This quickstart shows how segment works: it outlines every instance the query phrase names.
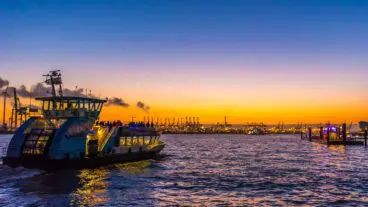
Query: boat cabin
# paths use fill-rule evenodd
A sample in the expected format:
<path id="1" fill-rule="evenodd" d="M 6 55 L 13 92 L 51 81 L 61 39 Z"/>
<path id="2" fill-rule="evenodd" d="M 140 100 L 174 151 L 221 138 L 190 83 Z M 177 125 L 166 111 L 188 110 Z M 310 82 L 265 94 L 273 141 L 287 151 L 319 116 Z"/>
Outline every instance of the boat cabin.
<path id="1" fill-rule="evenodd" d="M 46 119 L 65 119 L 75 117 L 84 117 L 88 118 L 97 119 L 101 111 L 102 107 L 106 100 L 99 99 L 86 97 L 60 96 L 54 97 L 40 97 L 35 99 L 41 101 L 42 101 L 42 113 Z"/>

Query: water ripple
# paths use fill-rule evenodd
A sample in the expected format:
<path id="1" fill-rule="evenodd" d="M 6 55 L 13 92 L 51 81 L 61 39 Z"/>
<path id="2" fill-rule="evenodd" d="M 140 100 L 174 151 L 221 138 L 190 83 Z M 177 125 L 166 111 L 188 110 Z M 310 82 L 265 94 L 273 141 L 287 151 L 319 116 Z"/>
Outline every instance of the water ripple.
<path id="1" fill-rule="evenodd" d="M 0 204 L 12 206 L 32 205 L 45 206 L 52 204 L 63 206 L 67 205 L 76 206 L 208 206 L 368 206 L 368 162 L 367 149 L 360 146 L 336 147 L 329 147 L 300 140 L 298 136 L 283 135 L 250 136 L 240 135 L 166 135 L 162 138 L 168 143 L 161 159 L 109 166 L 92 170 L 70 171 L 63 171 L 51 173 L 46 173 L 36 170 L 29 170 L 21 168 L 11 169 L 0 165 Z M 9 141 L 3 141 L 0 145 L 5 146 Z"/>

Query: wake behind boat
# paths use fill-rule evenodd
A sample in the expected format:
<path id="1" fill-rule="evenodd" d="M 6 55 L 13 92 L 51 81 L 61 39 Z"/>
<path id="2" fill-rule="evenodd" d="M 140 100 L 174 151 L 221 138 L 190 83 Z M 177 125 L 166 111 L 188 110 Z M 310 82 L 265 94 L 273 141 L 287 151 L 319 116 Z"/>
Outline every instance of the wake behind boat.
<path id="1" fill-rule="evenodd" d="M 52 71 L 46 75 L 46 83 L 52 87 L 52 96 L 40 97 L 35 99 L 42 102 L 42 117 L 31 117 L 22 124 L 16 131 L 8 147 L 7 154 L 3 159 L 3 163 L 12 167 L 21 166 L 33 168 L 53 169 L 66 168 L 90 168 L 113 163 L 136 161 L 154 158 L 164 147 L 165 143 L 160 140 L 160 132 L 154 128 L 153 124 L 141 124 L 131 123 L 125 126 L 121 123 L 109 124 L 96 124 L 103 106 L 106 100 L 90 97 L 63 96 L 62 89 L 62 81 L 60 71 Z M 56 90 L 57 85 L 59 87 L 58 96 Z"/>

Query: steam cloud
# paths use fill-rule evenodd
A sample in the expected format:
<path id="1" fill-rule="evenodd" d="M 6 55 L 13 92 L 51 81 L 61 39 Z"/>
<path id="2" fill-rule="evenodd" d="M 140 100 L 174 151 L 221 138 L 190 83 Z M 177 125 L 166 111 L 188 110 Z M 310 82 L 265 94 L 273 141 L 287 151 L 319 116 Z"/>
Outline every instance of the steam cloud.
<path id="1" fill-rule="evenodd" d="M 150 107 L 143 103 L 144 102 L 138 101 L 136 105 L 137 107 L 143 110 L 148 113 L 150 109 Z"/>
<path id="2" fill-rule="evenodd" d="M 47 87 L 45 86 L 41 83 L 37 83 L 36 85 L 30 86 L 32 87 L 28 90 L 26 86 L 25 85 L 21 85 L 20 87 L 16 89 L 17 91 L 18 96 L 23 97 L 32 97 L 45 96 L 50 95 L 52 90 L 51 87 Z M 84 92 L 84 88 L 80 88 L 73 90 L 66 88 L 63 89 L 63 94 L 67 96 L 87 96 L 82 92 Z M 9 85 L 9 81 L 1 78 L 0 76 L 0 89 L 3 89 L 4 87 Z"/>
<path id="3" fill-rule="evenodd" d="M 38 83 L 35 85 L 31 86 L 30 90 L 24 85 L 22 85 L 18 88 L 16 89 L 18 97 L 19 96 L 25 98 L 33 97 L 50 96 L 52 91 L 51 87 L 47 87 L 42 83 Z M 63 88 L 63 95 L 68 96 L 73 96 L 86 97 L 86 95 L 82 92 L 84 92 L 84 88 L 79 88 L 74 90 L 66 88 Z M 113 105 L 123 107 L 129 107 L 129 104 L 125 102 L 122 98 L 114 97 L 113 98 L 107 100 L 107 105 Z M 1 94 L 4 90 L 5 91 L 4 87 L 9 85 L 9 81 L 5 80 L 0 77 L 0 90 Z M 143 104 L 143 108 L 141 109 L 147 110 L 150 108 L 146 106 L 145 107 L 143 103 L 139 102 L 139 103 Z M 8 96 L 12 96 L 13 94 L 11 90 L 8 90 Z M 91 94 L 92 97 L 97 97 L 95 96 Z M 36 106 L 33 107 L 36 108 Z"/>
<path id="4" fill-rule="evenodd" d="M 113 97 L 113 98 L 107 100 L 107 105 L 112 105 L 124 107 L 129 107 L 129 104 L 127 103 L 122 99 L 117 97 Z"/>
<path id="5" fill-rule="evenodd" d="M 27 88 L 23 85 L 21 85 L 17 90 L 17 94 L 22 97 L 29 97 L 31 96 L 31 92 L 27 90 Z"/>
<path id="6" fill-rule="evenodd" d="M 71 90 L 67 88 L 66 87 L 63 91 L 63 94 L 67 96 L 85 96 L 87 95 L 83 93 L 84 91 L 84 89 L 82 88 L 78 88 L 74 90 Z"/>
<path id="7" fill-rule="evenodd" d="M 46 96 L 50 95 L 51 91 L 52 91 L 51 87 L 46 87 L 41 83 L 37 83 L 37 84 L 32 86 L 30 90 L 29 90 L 23 85 L 20 86 L 17 90 L 17 94 L 22 97 L 33 97 Z M 63 90 L 63 94 L 67 96 L 86 96 L 83 93 L 84 90 L 81 88 L 75 90 L 67 89 L 69 88 L 64 88 Z"/>
<path id="8" fill-rule="evenodd" d="M 9 81 L 1 78 L 0 76 L 0 89 L 4 87 L 9 85 Z"/>
<path id="9" fill-rule="evenodd" d="M 51 89 L 51 87 L 46 87 L 41 83 L 37 83 L 37 84 L 32 86 L 29 92 L 29 94 L 33 97 L 41 96 L 45 96 L 50 95 Z"/>

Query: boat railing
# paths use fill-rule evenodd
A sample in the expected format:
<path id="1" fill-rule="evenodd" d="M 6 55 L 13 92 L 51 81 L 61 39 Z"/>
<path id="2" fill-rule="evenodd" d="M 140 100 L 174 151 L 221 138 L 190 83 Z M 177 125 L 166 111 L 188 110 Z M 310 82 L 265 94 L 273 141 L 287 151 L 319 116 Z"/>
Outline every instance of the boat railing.
<path id="1" fill-rule="evenodd" d="M 106 130 L 104 134 L 100 137 L 98 146 L 100 153 L 103 150 L 109 139 L 115 131 L 116 127 L 115 126 L 113 127 L 106 127 Z"/>
<path id="2" fill-rule="evenodd" d="M 134 136 L 128 137 L 124 136 L 126 137 L 120 137 L 121 142 L 121 146 L 135 146 L 140 145 L 138 146 L 144 145 L 148 145 L 146 146 L 153 145 L 154 145 L 158 143 L 159 141 L 159 136 L 153 136 L 149 137 L 145 136 Z"/>

